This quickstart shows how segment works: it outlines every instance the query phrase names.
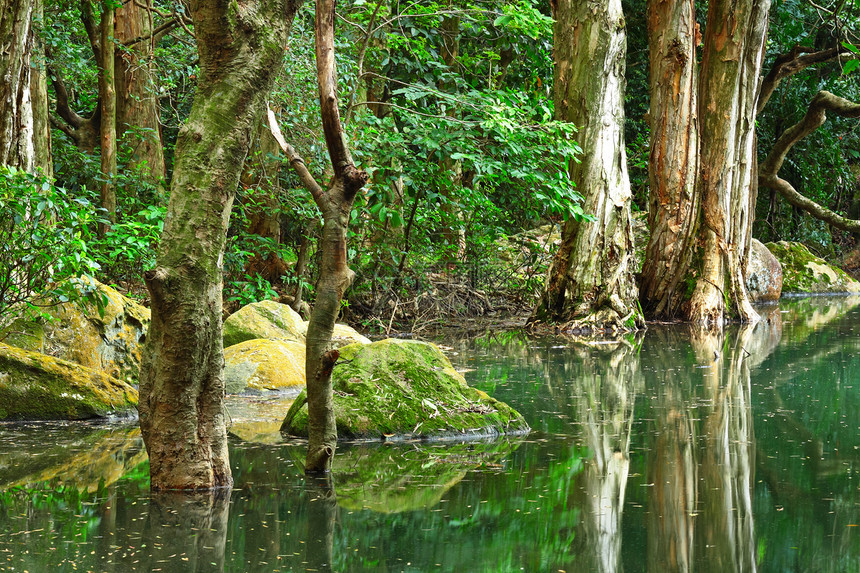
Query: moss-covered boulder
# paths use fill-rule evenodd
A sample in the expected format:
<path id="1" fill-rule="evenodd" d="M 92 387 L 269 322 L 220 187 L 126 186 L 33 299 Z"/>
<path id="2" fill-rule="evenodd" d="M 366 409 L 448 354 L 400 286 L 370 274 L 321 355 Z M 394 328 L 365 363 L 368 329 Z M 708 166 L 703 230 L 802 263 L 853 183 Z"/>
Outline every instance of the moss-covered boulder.
<path id="1" fill-rule="evenodd" d="M 224 350 L 225 366 L 224 376 L 228 393 L 237 393 L 247 388 L 259 390 L 276 390 L 294 387 L 303 387 L 305 383 L 305 345 L 299 342 L 282 340 L 253 339 L 228 347 Z"/>
<path id="2" fill-rule="evenodd" d="M 73 302 L 62 302 L 50 299 L 36 300 L 37 306 L 20 309 L 10 322 L 0 331 L 0 340 L 14 346 L 70 361 L 131 383 L 136 383 L 138 378 L 142 343 L 150 322 L 150 311 L 113 289 L 90 278 L 72 279 L 78 289 L 87 292 L 87 296 Z"/>
<path id="3" fill-rule="evenodd" d="M 339 348 L 353 343 L 364 344 L 370 344 L 371 340 L 359 333 L 353 328 L 343 324 L 335 324 L 335 325 L 332 335 L 332 346 Z"/>
<path id="4" fill-rule="evenodd" d="M 830 265 L 822 259 L 814 255 L 802 244 L 795 242 L 780 241 L 776 243 L 767 243 L 767 247 L 779 261 L 782 266 L 783 276 L 782 293 L 855 293 L 860 292 L 860 284 L 843 271 Z"/>
<path id="5" fill-rule="evenodd" d="M 424 342 L 388 339 L 367 345 L 353 344 L 340 349 L 340 361 L 335 367 L 332 378 L 335 393 L 334 406 L 339 440 L 367 440 L 433 438 L 511 434 L 527 432 L 529 426 L 520 414 L 507 405 L 468 385 L 465 380 L 436 346 Z M 296 400 L 285 417 L 281 430 L 285 435 L 308 436 L 308 421 L 306 400 L 304 391 Z"/>
<path id="6" fill-rule="evenodd" d="M 281 304 L 275 301 L 267 300 L 246 305 L 228 317 L 223 323 L 223 339 L 225 348 L 249 340 L 257 339 L 288 340 L 304 342 L 307 329 L 307 325 L 302 319 L 300 315 L 287 305 Z"/>
<path id="7" fill-rule="evenodd" d="M 133 387 L 100 371 L 92 369 L 64 360 L 0 343 L 0 420 L 75 420 L 132 414 L 137 403 L 139 393 Z"/>
<path id="8" fill-rule="evenodd" d="M 783 282 L 783 274 L 782 267 L 779 261 L 764 244 L 754 238 L 751 243 L 749 260 L 747 266 L 747 286 L 751 300 L 755 302 L 769 302 L 778 300 L 781 294 Z"/>

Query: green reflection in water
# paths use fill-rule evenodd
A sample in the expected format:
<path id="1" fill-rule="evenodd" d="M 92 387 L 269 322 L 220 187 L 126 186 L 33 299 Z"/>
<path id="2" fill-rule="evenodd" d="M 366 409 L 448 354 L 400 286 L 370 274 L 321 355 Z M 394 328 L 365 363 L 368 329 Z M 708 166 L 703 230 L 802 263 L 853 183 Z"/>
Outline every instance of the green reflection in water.
<path id="1" fill-rule="evenodd" d="M 301 474 L 302 444 L 260 443 L 257 431 L 236 432 L 230 447 L 237 487 L 229 494 L 151 497 L 136 428 L 54 425 L 0 426 L 0 569 L 39 571 L 521 571 L 860 571 L 860 476 L 860 313 L 857 299 L 794 299 L 764 313 L 768 320 L 755 328 L 732 327 L 721 336 L 697 334 L 682 326 L 652 327 L 643 337 L 587 345 L 563 339 L 533 340 L 516 333 L 496 333 L 466 341 L 445 340 L 471 383 L 518 408 L 536 431 L 524 439 L 434 444 L 363 444 L 339 448 L 331 483 L 310 482 Z"/>

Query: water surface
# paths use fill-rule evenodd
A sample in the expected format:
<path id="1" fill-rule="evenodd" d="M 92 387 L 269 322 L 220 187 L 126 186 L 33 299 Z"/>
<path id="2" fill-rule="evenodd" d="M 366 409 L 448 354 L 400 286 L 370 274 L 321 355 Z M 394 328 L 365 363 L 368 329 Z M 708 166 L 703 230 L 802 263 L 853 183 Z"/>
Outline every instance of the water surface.
<path id="1" fill-rule="evenodd" d="M 283 444 L 276 429 L 288 401 L 263 397 L 231 401 L 231 455 L 236 489 L 216 495 L 149 495 L 146 455 L 137 428 L 119 425 L 20 424 L 0 427 L 0 570 L 19 571 L 428 571 L 860 571 L 860 343 L 858 298 L 791 300 L 765 312 L 767 319 L 754 328 L 735 326 L 722 336 L 696 334 L 684 326 L 651 326 L 644 335 L 586 344 L 564 339 L 534 340 L 517 333 L 491 333 L 469 340 L 440 340 L 471 383 L 520 409 L 535 430 L 528 436 L 491 441 L 353 445 L 339 448 L 330 482 L 307 481 L 302 474 L 303 444 Z"/>

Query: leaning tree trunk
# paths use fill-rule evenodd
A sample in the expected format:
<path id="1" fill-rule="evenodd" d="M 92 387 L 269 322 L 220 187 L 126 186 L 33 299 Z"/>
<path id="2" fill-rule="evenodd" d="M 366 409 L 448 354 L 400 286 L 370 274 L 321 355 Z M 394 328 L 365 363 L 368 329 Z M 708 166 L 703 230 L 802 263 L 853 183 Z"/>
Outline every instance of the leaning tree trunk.
<path id="1" fill-rule="evenodd" d="M 621 331 L 641 327 L 643 323 L 637 300 L 637 289 L 633 276 L 633 239 L 630 208 L 631 194 L 626 162 L 624 139 L 624 83 L 626 48 L 625 25 L 619 0 L 596 2 L 592 0 L 559 0 L 555 6 L 555 102 L 557 118 L 577 124 L 579 142 L 584 152 L 580 163 L 571 163 L 571 178 L 584 199 L 583 210 L 596 218 L 592 221 L 568 220 L 564 228 L 562 244 L 552 264 L 547 285 L 534 319 L 565 321 L 568 329 Z"/>
<path id="2" fill-rule="evenodd" d="M 115 12 L 114 36 L 119 45 L 131 44 L 125 50 L 114 50 L 116 81 L 116 126 L 119 148 L 130 149 L 129 167 L 140 168 L 142 175 L 149 184 L 160 186 L 165 176 L 165 163 L 160 130 L 158 102 L 155 90 L 152 57 L 155 41 L 152 28 L 152 0 L 137 0 L 124 3 Z"/>
<path id="3" fill-rule="evenodd" d="M 152 320 L 141 364 L 139 413 L 141 429 L 150 459 L 151 489 L 208 489 L 233 485 L 228 459 L 224 405 L 222 326 L 222 258 L 231 206 L 251 137 L 281 64 L 289 28 L 298 6 L 291 0 L 196 0 L 190 5 L 197 38 L 200 63 L 200 77 L 191 112 L 179 135 L 171 193 L 156 268 L 144 273 L 152 301 Z"/>
<path id="4" fill-rule="evenodd" d="M 648 7 L 650 82 L 651 148 L 649 166 L 650 191 L 648 221 L 651 234 L 641 275 L 640 294 L 643 310 L 649 318 L 675 318 L 685 300 L 683 285 L 689 271 L 694 251 L 700 203 L 696 188 L 698 164 L 698 150 L 696 47 L 697 27 L 693 0 L 649 0 Z"/>
<path id="5" fill-rule="evenodd" d="M 9 165 L 28 171 L 33 171 L 35 164 L 33 113 L 30 82 L 31 74 L 31 53 L 34 45 L 33 20 L 34 0 L 12 0 L 4 2 L 4 6 L 0 8 L 0 165 Z"/>
<path id="6" fill-rule="evenodd" d="M 770 0 L 712 0 L 709 5 L 700 82 L 700 115 L 701 143 L 699 187 L 702 202 L 703 222 L 700 234 L 702 245 L 700 273 L 690 302 L 689 317 L 693 322 L 706 326 L 721 328 L 728 315 L 735 316 L 742 321 L 754 321 L 759 318 L 751 304 L 745 282 L 746 264 L 748 260 L 756 194 L 755 118 L 758 82 L 762 66 Z"/>

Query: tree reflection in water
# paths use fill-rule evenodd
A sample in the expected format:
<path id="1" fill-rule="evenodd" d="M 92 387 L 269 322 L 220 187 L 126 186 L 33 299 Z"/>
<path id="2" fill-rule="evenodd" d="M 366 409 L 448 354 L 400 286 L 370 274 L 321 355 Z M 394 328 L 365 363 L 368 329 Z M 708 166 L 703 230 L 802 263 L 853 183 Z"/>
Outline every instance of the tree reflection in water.
<path id="1" fill-rule="evenodd" d="M 640 337 L 595 344 L 581 343 L 571 348 L 563 376 L 550 381 L 556 396 L 563 396 L 565 386 L 570 396 L 566 401 L 574 407 L 573 418 L 581 427 L 584 444 L 589 449 L 589 457 L 578 479 L 580 499 L 575 504 L 582 509 L 582 517 L 575 538 L 578 555 L 585 559 L 582 571 L 620 571 L 621 522 L 630 463 L 630 438 L 636 392 L 642 390 L 637 349 L 641 342 Z"/>

